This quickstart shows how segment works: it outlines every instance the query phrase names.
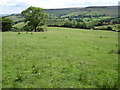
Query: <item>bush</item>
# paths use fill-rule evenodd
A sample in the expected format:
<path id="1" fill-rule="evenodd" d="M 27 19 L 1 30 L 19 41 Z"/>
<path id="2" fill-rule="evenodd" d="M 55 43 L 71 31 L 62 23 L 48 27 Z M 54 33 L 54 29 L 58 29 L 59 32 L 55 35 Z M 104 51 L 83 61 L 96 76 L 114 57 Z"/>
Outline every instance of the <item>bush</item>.
<path id="1" fill-rule="evenodd" d="M 99 27 L 94 28 L 97 30 L 113 30 L 111 26 L 101 26 Z"/>
<path id="2" fill-rule="evenodd" d="M 22 31 L 20 29 L 16 27 L 12 27 L 11 30 L 11 31 L 16 32 Z"/>
<path id="3" fill-rule="evenodd" d="M 94 29 L 94 25 L 90 23 L 88 23 L 87 25 L 86 23 L 86 28 L 89 29 Z"/>
<path id="4" fill-rule="evenodd" d="M 112 27 L 107 27 L 107 30 L 112 30 Z"/>
<path id="5" fill-rule="evenodd" d="M 72 25 L 73 24 L 69 21 L 66 21 L 64 24 L 65 27 L 71 27 Z"/>

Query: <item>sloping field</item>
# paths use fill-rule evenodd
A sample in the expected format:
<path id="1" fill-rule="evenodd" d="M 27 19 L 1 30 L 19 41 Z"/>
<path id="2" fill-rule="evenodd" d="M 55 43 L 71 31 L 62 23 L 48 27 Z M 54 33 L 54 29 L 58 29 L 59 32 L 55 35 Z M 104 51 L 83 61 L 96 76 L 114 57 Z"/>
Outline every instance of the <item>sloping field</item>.
<path id="1" fill-rule="evenodd" d="M 85 30 L 77 29 L 65 28 L 53 27 L 49 27 L 47 32 L 36 32 L 26 34 L 25 32 L 21 32 L 19 35 L 17 32 L 3 32 L 3 39 L 2 43 L 3 47 L 2 55 L 3 59 L 2 64 L 3 75 L 2 76 L 3 88 L 37 88 L 113 88 L 117 87 L 118 73 L 118 56 L 117 52 L 118 44 L 118 32 L 104 31 Z"/>

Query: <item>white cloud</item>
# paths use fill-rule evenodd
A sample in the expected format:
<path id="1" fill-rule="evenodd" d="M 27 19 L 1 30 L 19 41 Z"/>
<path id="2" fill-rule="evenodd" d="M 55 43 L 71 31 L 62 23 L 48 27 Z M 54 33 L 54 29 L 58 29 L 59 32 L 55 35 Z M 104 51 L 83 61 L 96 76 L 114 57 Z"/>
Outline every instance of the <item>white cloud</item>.
<path id="1" fill-rule="evenodd" d="M 117 5 L 119 1 L 120 0 L 1 0 L 0 5 L 1 9 L 2 7 L 2 12 L 0 13 L 19 13 L 26 8 L 30 6 L 34 6 L 44 8 L 58 8 L 73 7 L 79 7 L 94 6 L 99 6 L 97 5 L 101 6 L 104 5 L 102 6 L 109 5 Z"/>

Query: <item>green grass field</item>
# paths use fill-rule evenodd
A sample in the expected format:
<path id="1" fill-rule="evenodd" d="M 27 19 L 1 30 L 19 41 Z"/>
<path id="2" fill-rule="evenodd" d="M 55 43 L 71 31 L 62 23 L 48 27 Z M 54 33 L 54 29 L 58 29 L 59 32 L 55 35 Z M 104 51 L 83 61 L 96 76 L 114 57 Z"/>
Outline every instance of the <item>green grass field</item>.
<path id="1" fill-rule="evenodd" d="M 117 32 L 105 31 L 84 30 L 80 29 L 62 28 L 56 27 L 48 27 L 48 31 L 46 32 L 33 32 L 33 34 L 30 33 L 26 34 L 25 32 L 21 32 L 21 35 L 16 32 L 3 32 L 2 37 L 3 35 L 3 39 L 2 43 L 3 47 L 2 56 L 3 59 L 2 64 L 2 87 L 5 88 L 60 88 L 112 88 L 117 86 L 118 74 L 118 54 L 116 54 L 118 46 L 118 34 Z"/>

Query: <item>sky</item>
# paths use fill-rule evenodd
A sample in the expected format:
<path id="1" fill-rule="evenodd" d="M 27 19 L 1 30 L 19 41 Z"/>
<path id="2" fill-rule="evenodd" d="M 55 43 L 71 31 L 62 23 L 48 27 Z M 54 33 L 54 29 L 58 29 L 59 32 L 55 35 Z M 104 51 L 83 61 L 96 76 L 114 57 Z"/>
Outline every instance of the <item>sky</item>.
<path id="1" fill-rule="evenodd" d="M 47 9 L 62 8 L 76 7 L 80 7 L 95 6 L 109 6 L 118 5 L 119 0 L 0 0 L 0 14 L 8 14 L 19 13 L 24 10 L 30 6 L 33 6 L 42 8 Z"/>

